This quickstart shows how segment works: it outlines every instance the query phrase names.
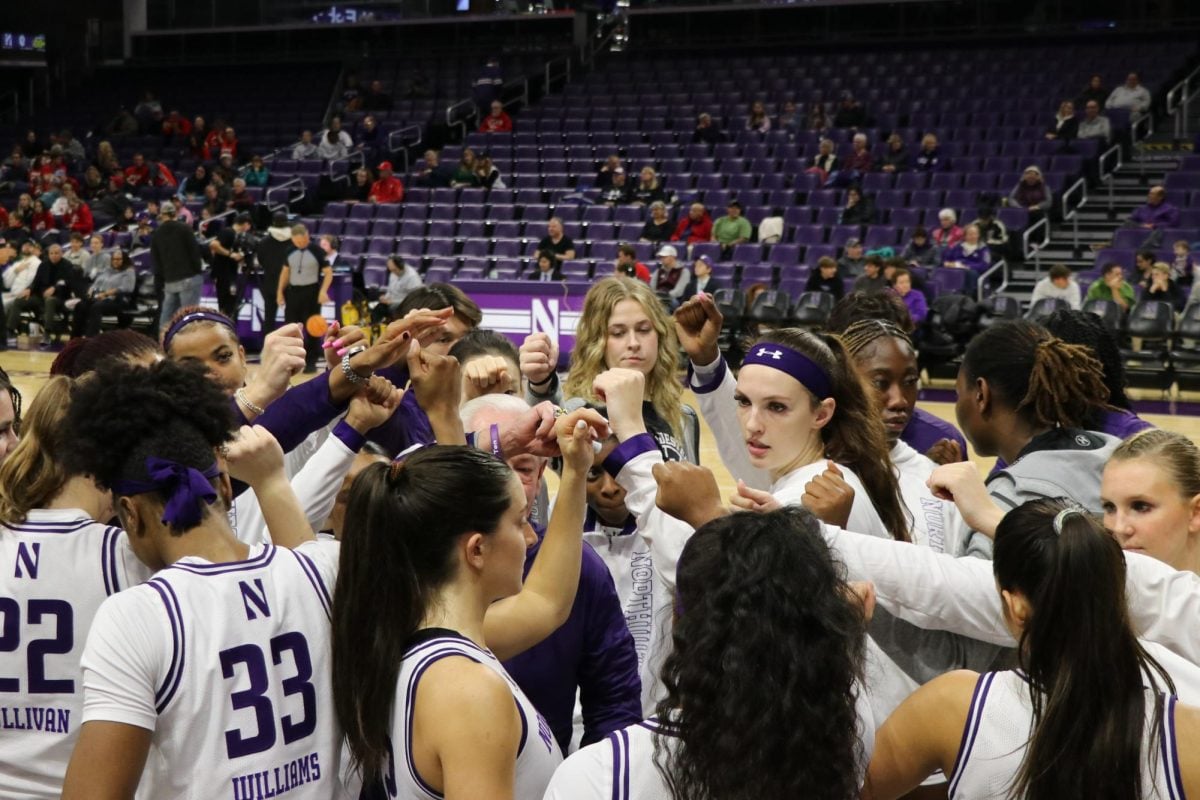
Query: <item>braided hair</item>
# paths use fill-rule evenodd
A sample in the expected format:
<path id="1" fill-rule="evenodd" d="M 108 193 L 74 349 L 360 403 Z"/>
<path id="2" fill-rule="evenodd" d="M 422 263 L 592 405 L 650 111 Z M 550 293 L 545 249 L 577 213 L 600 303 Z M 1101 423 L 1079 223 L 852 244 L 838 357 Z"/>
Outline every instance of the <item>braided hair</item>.
<path id="1" fill-rule="evenodd" d="M 909 310 L 900 297 L 893 292 L 872 292 L 855 291 L 844 297 L 835 304 L 826 323 L 826 329 L 833 333 L 842 333 L 853 323 L 861 320 L 876 319 L 889 321 L 907 333 L 911 333 L 915 328 Z"/>
<path id="2" fill-rule="evenodd" d="M 883 319 L 860 319 L 847 326 L 839 335 L 848 354 L 855 358 L 872 343 L 882 338 L 895 338 L 913 348 L 913 344 L 909 335 L 894 322 Z"/>

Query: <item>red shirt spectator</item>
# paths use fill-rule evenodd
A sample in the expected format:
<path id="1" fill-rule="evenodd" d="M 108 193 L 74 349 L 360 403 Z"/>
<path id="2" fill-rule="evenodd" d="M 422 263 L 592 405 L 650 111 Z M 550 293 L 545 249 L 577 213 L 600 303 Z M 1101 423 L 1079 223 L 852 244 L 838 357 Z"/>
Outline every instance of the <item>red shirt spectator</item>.
<path id="1" fill-rule="evenodd" d="M 164 136 L 169 137 L 176 136 L 187 137 L 192 131 L 192 123 L 180 114 L 177 110 L 173 110 L 163 122 L 162 129 Z"/>
<path id="2" fill-rule="evenodd" d="M 681 219 L 670 239 L 672 241 L 685 241 L 686 243 L 707 242 L 712 239 L 712 229 L 713 223 L 703 204 L 695 203 L 690 207 L 688 215 Z"/>
<path id="3" fill-rule="evenodd" d="M 77 232 L 88 237 L 94 229 L 94 222 L 92 214 L 87 204 L 80 201 L 71 203 L 69 213 L 63 218 L 63 224 L 73 232 Z"/>
<path id="4" fill-rule="evenodd" d="M 140 152 L 134 155 L 132 164 L 124 169 L 125 183 L 131 187 L 137 187 L 147 185 L 151 182 L 151 172 L 149 167 L 145 162 L 144 157 Z"/>
<path id="5" fill-rule="evenodd" d="M 379 164 L 380 178 L 373 183 L 367 199 L 372 202 L 379 203 L 397 203 L 402 202 L 404 195 L 404 187 L 402 182 L 393 175 L 393 166 L 390 162 L 386 161 Z"/>
<path id="6" fill-rule="evenodd" d="M 57 228 L 57 224 L 50 212 L 43 208 L 41 211 L 35 210 L 31 212 L 27 220 L 30 230 L 36 233 L 42 233 Z"/>
<path id="7" fill-rule="evenodd" d="M 223 133 L 216 141 L 215 150 L 218 158 L 228 154 L 236 161 L 238 152 L 238 141 L 233 127 L 226 127 Z"/>
<path id="8" fill-rule="evenodd" d="M 483 119 L 479 127 L 479 131 L 485 133 L 497 133 L 512 132 L 513 128 L 513 123 L 511 117 L 504 111 L 503 106 L 497 99 L 491 103 L 491 113 Z"/>

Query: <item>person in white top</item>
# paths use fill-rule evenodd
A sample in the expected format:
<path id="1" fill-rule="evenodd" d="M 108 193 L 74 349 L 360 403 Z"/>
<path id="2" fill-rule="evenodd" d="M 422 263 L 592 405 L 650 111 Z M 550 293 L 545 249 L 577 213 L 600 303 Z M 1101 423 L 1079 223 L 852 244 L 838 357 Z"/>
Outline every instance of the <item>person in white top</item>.
<path id="1" fill-rule="evenodd" d="M 329 667 L 329 605 L 337 554 L 316 541 L 284 474 L 282 449 L 263 428 L 244 428 L 231 445 L 231 409 L 222 391 L 199 371 L 163 361 L 147 368 L 122 363 L 103 368 L 76 388 L 67 420 L 68 463 L 112 489 L 115 509 L 137 558 L 159 573 L 149 582 L 108 597 L 97 612 L 82 658 L 83 722 L 65 777 L 62 798 L 133 797 L 139 785 L 147 797 L 220 796 L 238 798 L 286 792 L 293 798 L 329 798 L 337 792 L 341 740 L 328 691 L 319 690 Z M 233 477 L 247 482 L 258 495 L 275 541 L 295 551 L 264 545 L 248 546 L 234 538 L 226 517 Z M 122 443 L 116 458 L 112 442 Z"/>
<path id="2" fill-rule="evenodd" d="M 419 449 L 400 463 L 370 465 L 354 480 L 343 525 L 342 573 L 334 596 L 333 699 L 363 786 L 392 798 L 489 798 L 508 800 L 540 797 L 561 757 L 549 727 L 499 663 L 535 644 L 560 626 L 570 611 L 579 577 L 585 479 L 592 460 L 591 425 L 604 435 L 608 427 L 595 411 L 583 409 L 558 418 L 555 428 L 564 463 L 558 498 L 539 555 L 521 587 L 526 550 L 536 537 L 528 522 L 528 503 L 520 480 L 501 459 L 471 448 L 442 444 Z M 455 368 L 439 395 L 457 415 L 460 378 Z"/>
<path id="3" fill-rule="evenodd" d="M 679 561 L 674 648 L 662 671 L 669 695 L 659 704 L 657 717 L 619 731 L 569 757 L 556 772 L 544 800 L 669 800 L 674 797 L 856 797 L 873 747 L 875 722 L 859 684 L 864 658 L 864 630 L 870 596 L 860 596 L 844 581 L 811 513 L 793 506 L 767 514 L 734 514 L 702 526 L 688 542 Z"/>
<path id="4" fill-rule="evenodd" d="M 1124 83 L 1114 89 L 1105 102 L 1105 108 L 1123 108 L 1129 110 L 1135 117 L 1148 110 L 1151 104 L 1151 94 L 1141 82 L 1137 73 L 1131 72 Z"/>
<path id="5" fill-rule="evenodd" d="M 803 504 L 827 522 L 844 525 L 855 531 L 908 541 L 910 524 L 888 454 L 884 426 L 838 337 L 793 329 L 778 329 L 751 346 L 735 380 L 717 348 L 723 318 L 710 295 L 700 295 L 681 306 L 675 316 L 678 339 L 691 360 L 691 386 L 700 402 L 702 414 L 714 432 L 721 458 L 733 477 L 754 488 L 767 490 L 781 504 Z M 824 475 L 828 463 L 836 464 L 834 476 Z M 842 502 L 852 495 L 848 515 Z"/>
<path id="6" fill-rule="evenodd" d="M 965 671 L 949 673 L 914 692 L 880 728 L 863 796 L 872 800 L 900 797 L 938 767 L 950 776 L 950 796 L 967 800 L 1008 796 L 1038 800 L 1070 797 L 1179 799 L 1200 792 L 1200 709 L 1177 704 L 1170 676 L 1139 644 L 1127 611 L 1125 565 L 1119 546 L 1097 521 L 1074 503 L 1034 499 L 1007 513 L 996 533 L 993 568 L 1007 626 L 1019 643 L 1019 670 L 980 675 Z"/>
<path id="7" fill-rule="evenodd" d="M 78 678 L 84 642 L 98 608 L 106 597 L 148 578 L 151 572 L 134 557 L 123 531 L 99 521 L 111 518 L 111 499 L 91 478 L 73 473 L 63 466 L 66 441 L 62 427 L 70 399 L 71 378 L 51 377 L 27 409 L 22 438 L 0 467 L 0 615 L 4 620 L 0 664 L 0 691 L 4 699 L 0 712 L 0 796 L 45 799 L 60 797 L 65 770 L 78 734 L 83 704 L 83 687 Z"/>

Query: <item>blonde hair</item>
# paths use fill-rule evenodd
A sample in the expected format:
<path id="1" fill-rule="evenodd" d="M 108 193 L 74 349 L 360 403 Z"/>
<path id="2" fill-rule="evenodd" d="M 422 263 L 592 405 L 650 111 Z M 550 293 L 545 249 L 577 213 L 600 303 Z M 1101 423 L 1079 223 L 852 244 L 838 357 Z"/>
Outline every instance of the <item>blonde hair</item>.
<path id="1" fill-rule="evenodd" d="M 637 280 L 621 276 L 612 276 L 596 282 L 586 295 L 582 313 L 576 331 L 576 344 L 571 354 L 569 370 L 564 387 L 564 397 L 580 397 L 592 402 L 602 402 L 593 392 L 592 383 L 598 375 L 609 368 L 605 361 L 609 320 L 617 304 L 625 300 L 635 300 L 648 316 L 658 338 L 658 350 L 655 365 L 646 379 L 646 398 L 677 435 L 682 434 L 682 386 L 677 375 L 679 368 L 678 345 L 673 322 L 649 286 Z"/>
<path id="2" fill-rule="evenodd" d="M 21 439 L 0 465 L 0 523 L 10 526 L 23 523 L 31 509 L 43 508 L 60 492 L 69 475 L 63 464 L 63 424 L 68 412 L 70 396 L 74 382 L 66 376 L 54 376 L 49 379 L 31 403 L 23 420 Z"/>

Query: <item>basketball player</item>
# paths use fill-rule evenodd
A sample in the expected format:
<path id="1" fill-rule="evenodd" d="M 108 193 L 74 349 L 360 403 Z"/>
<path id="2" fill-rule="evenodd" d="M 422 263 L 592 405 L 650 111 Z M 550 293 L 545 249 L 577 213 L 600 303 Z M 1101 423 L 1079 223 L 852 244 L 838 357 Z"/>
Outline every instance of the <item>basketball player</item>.
<path id="1" fill-rule="evenodd" d="M 232 438 L 230 406 L 219 388 L 199 371 L 165 361 L 146 368 L 119 365 L 101 370 L 78 389 L 67 422 L 73 464 L 112 489 L 117 512 L 136 556 L 159 573 L 150 582 L 110 597 L 97 614 L 82 660 L 85 697 L 82 729 L 65 778 L 63 798 L 108 797 L 132 798 L 139 786 L 146 797 L 219 796 L 236 800 L 285 793 L 297 799 L 333 797 L 338 782 L 339 736 L 329 693 L 320 685 L 329 668 L 329 602 L 336 566 L 336 546 L 316 542 L 284 475 L 282 449 L 263 429 L 244 429 L 230 448 L 235 470 L 218 451 Z M 298 547 L 291 551 L 269 545 L 246 546 L 235 538 L 226 521 L 231 473 L 250 484 L 258 496 L 276 543 Z M 122 451 L 114 458 L 111 442 L 122 442 Z"/>

